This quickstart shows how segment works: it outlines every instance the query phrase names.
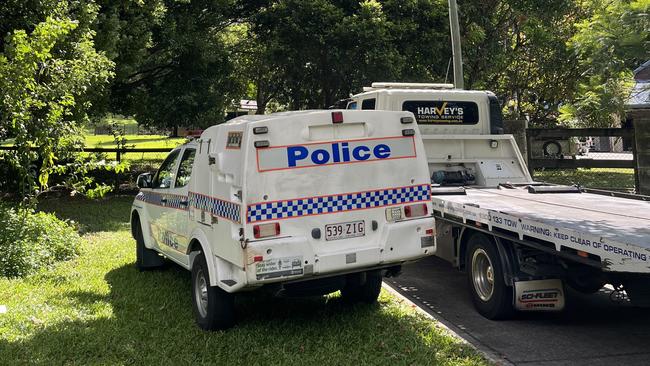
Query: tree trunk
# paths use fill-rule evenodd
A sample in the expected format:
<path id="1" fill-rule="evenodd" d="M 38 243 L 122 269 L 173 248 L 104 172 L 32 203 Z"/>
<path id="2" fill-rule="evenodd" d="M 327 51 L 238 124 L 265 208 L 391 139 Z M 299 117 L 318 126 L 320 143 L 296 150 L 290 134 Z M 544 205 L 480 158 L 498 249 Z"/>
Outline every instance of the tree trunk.
<path id="1" fill-rule="evenodd" d="M 266 104 L 266 99 L 263 92 L 260 91 L 261 87 L 261 82 L 257 90 L 256 97 L 257 109 L 255 113 L 255 114 L 260 115 L 261 115 L 265 114 Z"/>

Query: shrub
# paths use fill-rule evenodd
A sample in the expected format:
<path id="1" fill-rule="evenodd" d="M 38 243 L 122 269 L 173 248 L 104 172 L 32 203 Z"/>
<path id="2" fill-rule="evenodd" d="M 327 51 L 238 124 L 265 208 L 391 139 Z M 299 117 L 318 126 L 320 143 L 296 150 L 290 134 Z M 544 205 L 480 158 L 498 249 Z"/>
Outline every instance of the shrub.
<path id="1" fill-rule="evenodd" d="M 81 239 L 77 232 L 68 222 L 60 220 L 53 214 L 41 212 L 35 212 L 29 209 L 15 209 L 0 205 L 0 277 L 21 277 L 32 273 L 43 267 L 49 266 L 58 261 L 71 259 L 79 253 Z"/>

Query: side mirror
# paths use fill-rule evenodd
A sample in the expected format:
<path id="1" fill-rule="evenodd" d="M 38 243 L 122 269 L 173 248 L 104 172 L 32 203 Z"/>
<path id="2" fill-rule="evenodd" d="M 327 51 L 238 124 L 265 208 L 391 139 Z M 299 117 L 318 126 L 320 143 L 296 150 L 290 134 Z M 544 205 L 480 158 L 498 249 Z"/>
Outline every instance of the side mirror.
<path id="1" fill-rule="evenodd" d="M 138 187 L 141 188 L 152 188 L 153 178 L 153 174 L 151 173 L 143 173 L 138 176 L 138 177 L 136 182 Z"/>

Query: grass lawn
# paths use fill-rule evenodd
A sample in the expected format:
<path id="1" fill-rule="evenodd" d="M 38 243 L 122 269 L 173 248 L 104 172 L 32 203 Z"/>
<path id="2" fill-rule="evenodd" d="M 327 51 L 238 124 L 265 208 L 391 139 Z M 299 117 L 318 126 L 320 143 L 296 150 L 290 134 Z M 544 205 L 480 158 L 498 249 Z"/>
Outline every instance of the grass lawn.
<path id="1" fill-rule="evenodd" d="M 182 137 L 172 138 L 162 135 L 125 135 L 127 147 L 144 148 L 174 148 L 188 140 Z M 90 134 L 84 136 L 85 140 L 85 146 L 89 148 L 115 148 L 116 146 L 112 135 L 94 135 Z M 124 160 L 131 161 L 161 161 L 166 157 L 168 153 L 127 153 L 122 156 Z M 7 140 L 0 144 L 0 146 L 11 146 L 14 140 Z M 106 153 L 107 159 L 111 160 L 115 159 L 115 153 Z"/>
<path id="2" fill-rule="evenodd" d="M 167 136 L 159 135 L 125 135 L 126 143 L 129 148 L 133 147 L 138 148 L 173 148 L 187 141 L 185 138 L 171 138 Z M 89 148 L 95 147 L 100 148 L 115 148 L 116 146 L 112 135 L 85 135 L 85 146 Z M 140 161 L 161 161 L 169 154 L 165 152 L 163 153 L 128 153 L 121 155 L 124 160 L 133 162 Z M 115 159 L 115 153 L 107 153 L 107 159 Z"/>
<path id="3" fill-rule="evenodd" d="M 634 179 L 634 169 L 604 168 L 595 168 L 589 169 L 579 168 L 574 170 L 547 170 L 543 171 L 539 170 L 535 171 L 534 180 L 565 185 L 579 184 L 589 188 L 615 189 L 613 190 L 633 190 L 635 186 Z"/>
<path id="4" fill-rule="evenodd" d="M 192 314 L 189 273 L 173 265 L 165 270 L 140 273 L 134 267 L 134 242 L 129 234 L 128 215 L 132 197 L 115 197 L 96 202 L 74 199 L 42 201 L 41 208 L 78 222 L 85 241 L 81 256 L 24 279 L 0 279 L 0 305 L 7 305 L 7 314 L 0 314 L 0 363 L 51 365 L 67 364 L 94 365 L 135 364 L 209 364 L 224 365 L 237 364 L 264 365 L 268 364 L 321 365 L 355 364 L 362 365 L 467 365 L 488 364 L 474 350 L 447 335 L 437 325 L 387 293 L 382 293 L 378 306 L 345 306 L 336 294 L 328 297 L 297 299 L 272 298 L 262 293 L 247 293 L 237 297 L 238 326 L 226 332 L 206 333 L 195 326 Z"/>

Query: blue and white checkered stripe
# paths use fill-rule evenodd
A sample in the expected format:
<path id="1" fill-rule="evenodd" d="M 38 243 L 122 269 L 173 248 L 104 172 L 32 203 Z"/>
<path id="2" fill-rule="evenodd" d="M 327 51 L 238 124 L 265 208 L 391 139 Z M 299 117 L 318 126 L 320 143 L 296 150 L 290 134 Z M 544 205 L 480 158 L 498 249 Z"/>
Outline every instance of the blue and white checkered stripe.
<path id="1" fill-rule="evenodd" d="M 182 210 L 187 210 L 187 205 L 183 205 L 180 203 L 187 200 L 186 196 L 170 194 L 162 194 L 149 191 L 140 191 L 136 197 L 136 199 L 148 203 L 160 206 Z M 166 201 L 164 204 L 161 200 L 165 197 Z"/>
<path id="2" fill-rule="evenodd" d="M 239 204 L 192 192 L 190 192 L 189 197 L 190 205 L 198 209 L 207 211 L 213 214 L 213 215 L 227 219 L 236 223 L 240 223 L 241 209 Z"/>
<path id="3" fill-rule="evenodd" d="M 248 205 L 247 210 L 247 219 L 249 223 L 261 221 L 285 219 L 309 215 L 317 215 L 380 207 L 419 201 L 428 201 L 431 197 L 429 184 L 404 187 L 392 188 L 374 191 L 358 192 L 336 195 L 304 198 Z"/>

